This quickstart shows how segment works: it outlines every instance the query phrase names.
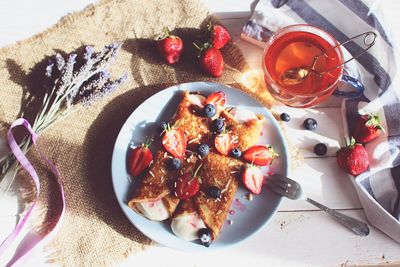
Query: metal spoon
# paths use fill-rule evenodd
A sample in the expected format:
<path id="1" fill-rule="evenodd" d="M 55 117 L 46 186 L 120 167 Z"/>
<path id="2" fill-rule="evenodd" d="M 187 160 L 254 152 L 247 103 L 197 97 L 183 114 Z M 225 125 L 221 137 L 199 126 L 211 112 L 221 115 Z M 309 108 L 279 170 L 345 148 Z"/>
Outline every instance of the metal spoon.
<path id="1" fill-rule="evenodd" d="M 293 180 L 285 176 L 279 174 L 275 174 L 267 178 L 266 186 L 275 192 L 281 195 L 294 200 L 298 199 L 303 198 L 308 202 L 329 214 L 337 221 L 349 229 L 356 234 L 360 236 L 367 236 L 370 231 L 368 225 L 358 220 L 348 216 L 336 210 L 327 207 L 305 196 L 302 189 L 300 184 Z"/>
<path id="2" fill-rule="evenodd" d="M 318 55 L 314 56 L 313 62 L 312 62 L 311 66 L 304 66 L 296 67 L 288 69 L 279 76 L 279 82 L 283 85 L 297 85 L 305 81 L 309 77 L 311 73 L 321 76 L 334 70 L 350 61 L 359 57 L 368 51 L 375 43 L 377 36 L 376 32 L 368 32 L 362 33 L 351 38 L 342 43 L 337 44 L 328 50 Z M 315 70 L 315 66 L 319 58 L 323 55 L 327 57 L 327 52 L 337 48 L 337 47 L 342 46 L 355 39 L 364 35 L 364 39 L 363 41 L 366 48 L 361 52 L 357 55 L 349 59 L 344 62 L 329 69 L 323 72 L 318 72 Z M 368 37 L 372 35 L 373 36 L 372 40 L 368 41 Z"/>

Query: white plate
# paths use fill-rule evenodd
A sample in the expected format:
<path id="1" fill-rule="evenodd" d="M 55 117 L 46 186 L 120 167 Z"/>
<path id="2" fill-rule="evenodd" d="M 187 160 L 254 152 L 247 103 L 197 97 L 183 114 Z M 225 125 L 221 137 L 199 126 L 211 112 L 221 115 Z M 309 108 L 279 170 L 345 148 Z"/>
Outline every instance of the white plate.
<path id="1" fill-rule="evenodd" d="M 126 166 L 128 151 L 130 145 L 136 146 L 142 143 L 146 136 L 157 136 L 157 125 L 162 121 L 169 121 L 176 109 L 184 90 L 197 91 L 205 95 L 222 90 L 226 93 L 228 102 L 226 106 L 238 106 L 263 115 L 266 119 L 263 134 L 260 138 L 259 144 L 272 144 L 276 152 L 280 155 L 269 168 L 273 172 L 288 175 L 289 157 L 286 143 L 278 124 L 268 110 L 248 95 L 241 91 L 222 84 L 203 82 L 193 82 L 170 87 L 152 96 L 142 103 L 129 117 L 121 129 L 116 141 L 112 158 L 112 177 L 115 193 L 122 210 L 138 230 L 153 240 L 166 246 L 181 250 L 192 251 L 199 251 L 215 249 L 231 245 L 243 240 L 253 234 L 264 225 L 276 211 L 282 198 L 264 187 L 261 194 L 254 197 L 252 201 L 248 201 L 245 196 L 247 192 L 241 186 L 234 197 L 243 205 L 233 205 L 238 203 L 236 202 L 231 206 L 235 213 L 228 216 L 233 223 L 225 223 L 218 238 L 211 246 L 207 248 L 194 242 L 187 242 L 176 237 L 171 231 L 169 222 L 156 222 L 146 219 L 129 208 L 127 202 L 136 184 L 131 182 Z M 160 143 L 157 138 L 154 143 Z"/>

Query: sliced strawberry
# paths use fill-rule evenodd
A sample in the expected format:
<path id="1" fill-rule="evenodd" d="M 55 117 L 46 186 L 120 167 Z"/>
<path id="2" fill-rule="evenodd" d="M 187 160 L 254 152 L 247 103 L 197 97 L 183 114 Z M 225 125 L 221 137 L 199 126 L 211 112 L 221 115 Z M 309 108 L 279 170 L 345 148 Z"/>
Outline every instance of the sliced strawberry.
<path id="1" fill-rule="evenodd" d="M 184 174 L 180 177 L 178 179 L 175 184 L 175 196 L 179 198 L 185 200 L 195 195 L 199 191 L 200 187 L 199 181 L 197 177 L 198 172 L 201 167 L 201 165 L 199 165 L 192 177 L 189 173 Z"/>
<path id="2" fill-rule="evenodd" d="M 215 136 L 214 143 L 216 150 L 221 154 L 226 156 L 230 154 L 231 150 L 234 148 L 235 142 L 235 138 L 229 133 L 227 132 L 223 132 Z"/>
<path id="3" fill-rule="evenodd" d="M 218 91 L 211 94 L 207 97 L 206 104 L 212 104 L 215 106 L 217 106 L 224 107 L 227 100 L 226 98 L 226 94 L 222 91 Z"/>
<path id="4" fill-rule="evenodd" d="M 261 166 L 265 166 L 271 163 L 273 159 L 279 156 L 273 149 L 272 146 L 257 145 L 250 148 L 244 153 L 243 158 L 248 162 L 257 165 Z"/>
<path id="5" fill-rule="evenodd" d="M 261 191 L 264 179 L 264 176 L 260 168 L 256 166 L 251 165 L 251 166 L 246 167 L 242 174 L 242 181 L 244 185 L 251 193 L 255 194 L 259 194 Z"/>
<path id="6" fill-rule="evenodd" d="M 151 144 L 144 144 L 140 146 L 135 148 L 134 148 L 131 154 L 129 161 L 129 170 L 132 175 L 135 176 L 139 175 L 141 172 L 149 166 L 153 159 L 153 157 L 152 153 L 148 147 Z"/>
<path id="7" fill-rule="evenodd" d="M 185 154 L 186 150 L 187 142 L 186 137 L 183 130 L 182 130 L 178 128 L 171 128 L 168 126 L 164 134 L 162 139 L 162 143 L 166 151 L 170 153 L 173 156 L 177 158 L 183 158 Z"/>

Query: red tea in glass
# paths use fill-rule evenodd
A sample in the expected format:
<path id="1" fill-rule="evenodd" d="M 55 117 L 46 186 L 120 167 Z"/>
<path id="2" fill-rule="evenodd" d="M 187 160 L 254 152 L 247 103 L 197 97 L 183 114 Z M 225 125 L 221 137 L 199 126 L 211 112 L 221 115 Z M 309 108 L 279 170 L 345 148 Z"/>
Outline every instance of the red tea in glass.
<path id="1" fill-rule="evenodd" d="M 277 100 L 287 105 L 297 107 L 307 107 L 315 105 L 319 103 L 325 99 L 335 90 L 336 86 L 342 75 L 343 67 L 334 68 L 343 62 L 342 54 L 337 41 L 329 34 L 316 27 L 301 24 L 286 27 L 275 33 L 270 39 L 265 50 L 263 58 L 263 68 L 265 81 L 270 92 Z M 295 84 L 286 84 L 280 79 L 285 72 L 291 69 L 300 67 L 311 68 L 313 64 L 315 58 L 314 72 L 310 73 L 301 83 Z M 325 73 L 328 69 L 330 73 Z"/>

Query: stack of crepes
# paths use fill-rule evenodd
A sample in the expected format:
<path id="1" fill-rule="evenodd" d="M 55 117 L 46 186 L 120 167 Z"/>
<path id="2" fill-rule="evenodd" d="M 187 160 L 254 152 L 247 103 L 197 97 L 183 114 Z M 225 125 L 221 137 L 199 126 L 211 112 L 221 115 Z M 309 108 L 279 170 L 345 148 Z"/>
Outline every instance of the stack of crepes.
<path id="1" fill-rule="evenodd" d="M 151 220 L 162 221 L 172 217 L 171 226 L 173 232 L 178 236 L 186 240 L 194 240 L 198 238 L 198 231 L 205 228 L 209 229 L 212 241 L 216 239 L 227 217 L 233 199 L 239 184 L 238 179 L 241 170 L 245 164 L 242 160 L 218 153 L 214 147 L 214 135 L 211 124 L 215 118 L 224 118 L 225 128 L 233 137 L 232 141 L 239 150 L 244 151 L 256 144 L 262 131 L 264 118 L 249 111 L 236 108 L 225 109 L 223 105 L 216 105 L 216 114 L 211 118 L 204 116 L 201 111 L 207 101 L 206 97 L 196 93 L 183 92 L 183 97 L 170 123 L 171 127 L 178 127 L 185 132 L 187 143 L 187 152 L 182 160 L 182 167 L 178 170 L 171 170 L 168 165 L 172 157 L 164 150 L 158 151 L 153 163 L 145 174 L 141 185 L 137 188 L 128 204 L 134 210 Z M 188 172 L 192 173 L 196 168 L 200 168 L 200 190 L 192 197 L 183 200 L 177 197 L 174 191 L 176 184 L 177 178 Z M 206 156 L 202 157 L 195 152 L 200 144 L 209 144 L 210 151 Z M 208 190 L 212 187 L 220 188 L 220 194 L 218 198 L 209 197 Z"/>

